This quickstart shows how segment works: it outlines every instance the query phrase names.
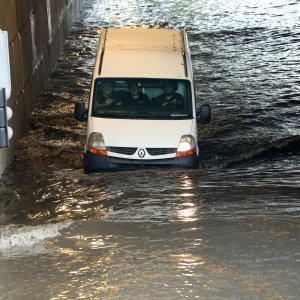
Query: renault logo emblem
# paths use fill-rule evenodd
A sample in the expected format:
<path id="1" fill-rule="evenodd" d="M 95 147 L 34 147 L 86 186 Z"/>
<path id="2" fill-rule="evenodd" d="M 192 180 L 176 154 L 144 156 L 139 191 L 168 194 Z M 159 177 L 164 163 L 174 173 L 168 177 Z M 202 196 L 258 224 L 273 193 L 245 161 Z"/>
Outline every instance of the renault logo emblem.
<path id="1" fill-rule="evenodd" d="M 139 157 L 142 158 L 144 157 L 146 153 L 144 149 L 139 149 L 138 154 Z"/>

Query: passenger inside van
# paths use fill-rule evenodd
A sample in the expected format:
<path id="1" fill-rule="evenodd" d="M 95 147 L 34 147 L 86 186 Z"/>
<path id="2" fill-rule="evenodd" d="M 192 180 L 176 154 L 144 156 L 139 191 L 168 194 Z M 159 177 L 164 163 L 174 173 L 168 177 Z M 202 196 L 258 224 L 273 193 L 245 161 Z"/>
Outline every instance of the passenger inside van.
<path id="1" fill-rule="evenodd" d="M 156 105 L 168 108 L 184 108 L 184 99 L 182 95 L 176 92 L 178 85 L 177 83 L 166 82 L 163 86 L 163 92 L 161 95 L 157 96 L 154 102 Z"/>
<path id="2" fill-rule="evenodd" d="M 126 101 L 128 105 L 146 105 L 151 104 L 148 95 L 140 91 L 140 87 L 138 82 L 131 81 L 128 83 L 129 91 Z"/>
<path id="3" fill-rule="evenodd" d="M 100 84 L 97 84 L 95 95 L 95 109 L 108 106 L 121 105 L 122 103 L 119 98 L 117 92 L 116 94 L 113 90 L 114 86 L 114 82 L 112 81 L 104 81 Z"/>

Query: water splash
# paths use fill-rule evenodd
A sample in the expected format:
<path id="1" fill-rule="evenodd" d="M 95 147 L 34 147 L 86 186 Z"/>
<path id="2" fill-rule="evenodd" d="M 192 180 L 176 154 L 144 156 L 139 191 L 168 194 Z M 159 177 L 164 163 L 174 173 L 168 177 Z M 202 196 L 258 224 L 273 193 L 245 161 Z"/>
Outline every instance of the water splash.
<path id="1" fill-rule="evenodd" d="M 20 248 L 27 249 L 33 246 L 41 243 L 48 239 L 56 237 L 60 235 L 62 230 L 70 226 L 73 222 L 64 222 L 66 223 L 51 224 L 47 225 L 31 226 L 21 226 L 23 227 L 15 226 L 5 226 L 0 229 L 0 252 L 3 254 L 8 252 L 14 252 L 14 249 L 20 252 Z"/>

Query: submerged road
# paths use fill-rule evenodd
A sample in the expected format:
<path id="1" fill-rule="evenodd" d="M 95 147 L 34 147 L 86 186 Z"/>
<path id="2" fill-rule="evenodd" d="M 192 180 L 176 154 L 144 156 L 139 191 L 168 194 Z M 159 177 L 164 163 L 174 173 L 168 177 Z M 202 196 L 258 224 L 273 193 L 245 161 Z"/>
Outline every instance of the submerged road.
<path id="1" fill-rule="evenodd" d="M 55 71 L 30 120 L 27 134 L 20 143 L 14 163 L 0 179 L 0 299 L 262 299 L 298 299 L 300 292 L 300 97 L 300 18 L 300 3 L 296 0 L 194 1 L 160 0 L 92 1 L 69 36 Z M 86 126 L 73 120 L 73 104 L 79 100 L 88 100 L 90 80 L 98 41 L 97 32 L 101 27 L 118 27 L 128 26 L 154 28 L 185 28 L 189 37 L 194 68 L 196 88 L 199 103 L 210 103 L 213 116 L 211 124 L 199 128 L 201 168 L 197 170 L 149 169 L 84 175 L 82 169 L 82 153 Z"/>

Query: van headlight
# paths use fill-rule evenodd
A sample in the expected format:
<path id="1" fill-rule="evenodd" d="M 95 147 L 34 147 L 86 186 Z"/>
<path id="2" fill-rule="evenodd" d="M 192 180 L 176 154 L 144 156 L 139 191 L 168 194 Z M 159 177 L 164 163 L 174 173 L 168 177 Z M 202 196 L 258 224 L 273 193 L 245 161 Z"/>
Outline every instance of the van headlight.
<path id="1" fill-rule="evenodd" d="M 189 156 L 197 154 L 197 152 L 195 140 L 193 136 L 189 135 L 183 135 L 180 140 L 178 148 L 177 147 L 176 157 L 180 157 Z"/>
<path id="2" fill-rule="evenodd" d="M 107 156 L 107 151 L 103 136 L 101 133 L 94 132 L 92 133 L 91 133 L 88 139 L 88 142 L 86 146 L 86 150 L 94 154 L 98 154 L 103 156 Z"/>

